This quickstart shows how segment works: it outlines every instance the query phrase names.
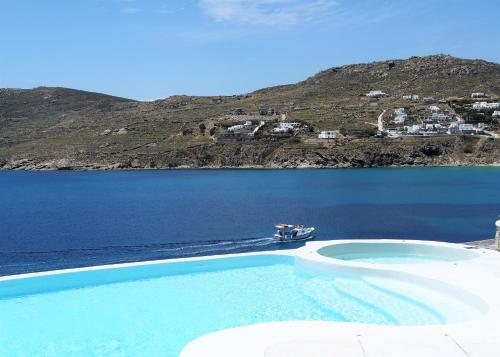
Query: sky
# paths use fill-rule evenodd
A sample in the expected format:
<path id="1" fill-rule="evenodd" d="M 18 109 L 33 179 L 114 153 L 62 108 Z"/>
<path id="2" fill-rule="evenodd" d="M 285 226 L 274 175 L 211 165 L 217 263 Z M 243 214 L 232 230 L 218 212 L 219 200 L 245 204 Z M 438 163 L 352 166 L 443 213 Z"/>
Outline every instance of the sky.
<path id="1" fill-rule="evenodd" d="M 0 0 L 0 87 L 27 88 L 42 86 L 60 86 L 99 92 L 142 100 L 152 100 L 178 94 L 195 95 L 226 95 L 241 94 L 265 87 L 301 81 L 321 70 L 340 65 L 442 53 L 467 58 L 479 58 L 500 63 L 500 0 L 467 1 L 461 0 L 169 0 Z"/>

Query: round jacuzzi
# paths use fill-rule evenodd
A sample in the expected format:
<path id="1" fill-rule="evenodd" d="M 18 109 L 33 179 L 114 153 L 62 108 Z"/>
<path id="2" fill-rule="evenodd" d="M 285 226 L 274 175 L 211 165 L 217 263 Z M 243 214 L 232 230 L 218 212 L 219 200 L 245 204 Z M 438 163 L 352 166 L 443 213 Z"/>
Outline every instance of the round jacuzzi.
<path id="1" fill-rule="evenodd" d="M 438 245 L 422 243 L 408 242 L 350 242 L 333 244 L 319 249 L 318 253 L 323 256 L 336 259 L 355 262 L 366 263 L 391 264 L 413 264 L 439 262 L 448 262 L 468 260 L 480 256 L 475 251 L 460 247 L 455 247 L 451 245 Z"/>

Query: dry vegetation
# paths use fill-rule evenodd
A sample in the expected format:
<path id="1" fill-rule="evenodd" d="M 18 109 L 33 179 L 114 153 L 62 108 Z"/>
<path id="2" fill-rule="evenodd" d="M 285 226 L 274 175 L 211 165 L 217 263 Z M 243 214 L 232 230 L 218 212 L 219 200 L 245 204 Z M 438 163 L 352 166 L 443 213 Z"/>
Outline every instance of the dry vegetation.
<path id="1" fill-rule="evenodd" d="M 176 96 L 153 102 L 141 102 L 99 94 L 61 88 L 37 88 L 30 90 L 0 89 L 0 168 L 102 168 L 208 166 L 253 166 L 286 167 L 309 166 L 365 166 L 431 164 L 496 164 L 500 157 L 498 140 L 478 144 L 477 140 L 463 143 L 463 138 L 386 140 L 374 137 L 376 119 L 382 110 L 409 105 L 401 99 L 404 94 L 431 96 L 437 99 L 466 98 L 474 91 L 483 91 L 493 98 L 500 98 L 500 65 L 479 60 L 467 60 L 446 56 L 432 56 L 331 68 L 297 84 L 268 88 L 244 95 L 224 97 L 200 97 Z M 236 107 L 255 115 L 262 106 L 273 107 L 286 114 L 289 121 L 304 121 L 316 131 L 296 138 L 270 142 L 259 140 L 244 143 L 214 144 L 210 136 L 211 129 L 228 121 L 228 116 Z M 319 130 L 339 130 L 345 137 L 336 144 L 319 142 L 313 139 Z M 389 97 L 377 100 L 362 95 L 372 89 L 379 89 L 389 93 Z M 429 145 L 439 147 L 435 150 L 426 149 Z M 460 149 L 462 144 L 466 146 L 466 152 Z"/>

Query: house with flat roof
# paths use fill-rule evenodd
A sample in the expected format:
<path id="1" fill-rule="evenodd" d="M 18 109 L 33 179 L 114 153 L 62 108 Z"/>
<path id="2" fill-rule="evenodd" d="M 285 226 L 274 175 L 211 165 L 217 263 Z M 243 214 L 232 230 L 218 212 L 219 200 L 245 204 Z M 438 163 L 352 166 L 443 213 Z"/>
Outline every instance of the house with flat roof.
<path id="1" fill-rule="evenodd" d="M 366 94 L 367 97 L 378 98 L 382 97 L 387 96 L 387 93 L 384 92 L 380 90 L 372 90 Z"/>
<path id="2" fill-rule="evenodd" d="M 484 101 L 480 102 L 476 102 L 472 104 L 472 108 L 477 110 L 486 109 L 499 109 L 500 107 L 500 102 L 493 102 L 491 103 Z"/>
<path id="3" fill-rule="evenodd" d="M 406 100 L 415 102 L 419 102 L 420 100 L 420 96 L 418 95 L 404 95 L 403 98 L 403 100 Z"/>
<path id="4" fill-rule="evenodd" d="M 473 125 L 474 124 L 459 124 L 459 129 L 462 134 L 475 134 L 477 130 L 476 129 Z"/>
<path id="5" fill-rule="evenodd" d="M 337 137 L 337 132 L 335 131 L 321 131 L 319 135 L 318 136 L 319 139 L 336 139 Z"/>
<path id="6" fill-rule="evenodd" d="M 394 123 L 399 124 L 403 124 L 408 118 L 408 116 L 404 108 L 398 108 L 394 110 L 394 120 L 393 118 Z"/>
<path id="7" fill-rule="evenodd" d="M 279 122 L 276 127 L 273 128 L 273 133 L 278 133 L 276 134 L 285 133 L 291 133 L 300 128 L 302 125 L 301 123 L 293 122 Z"/>

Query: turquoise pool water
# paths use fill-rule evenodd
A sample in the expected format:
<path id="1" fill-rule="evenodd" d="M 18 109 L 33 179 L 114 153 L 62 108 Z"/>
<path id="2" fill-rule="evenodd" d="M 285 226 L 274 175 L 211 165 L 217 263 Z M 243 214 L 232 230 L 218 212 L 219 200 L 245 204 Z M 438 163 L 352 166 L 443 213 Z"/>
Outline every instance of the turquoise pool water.
<path id="1" fill-rule="evenodd" d="M 295 320 L 322 320 L 358 322 L 376 324 L 411 325 L 440 324 L 473 317 L 476 311 L 449 296 L 439 296 L 415 285 L 398 290 L 399 282 L 392 279 L 363 279 L 359 277 L 308 270 L 295 266 L 292 257 L 284 256 L 262 255 L 191 262 L 153 265 L 71 273 L 0 282 L 0 356 L 177 356 L 185 345 L 199 336 L 222 329 L 263 322 Z"/>
<path id="2" fill-rule="evenodd" d="M 392 253 L 379 253 L 375 254 L 369 253 L 359 253 L 357 254 L 343 254 L 335 256 L 335 258 L 343 260 L 356 261 L 367 263 L 380 264 L 417 264 L 435 262 L 453 261 L 454 259 L 449 257 L 429 255 L 406 254 Z"/>
<path id="3" fill-rule="evenodd" d="M 385 242 L 351 242 L 328 245 L 318 250 L 318 254 L 331 258 L 343 260 L 377 264 L 417 264 L 439 262 L 449 262 L 466 260 L 475 258 L 479 255 L 472 250 L 461 248 L 407 242 L 403 243 Z"/>

